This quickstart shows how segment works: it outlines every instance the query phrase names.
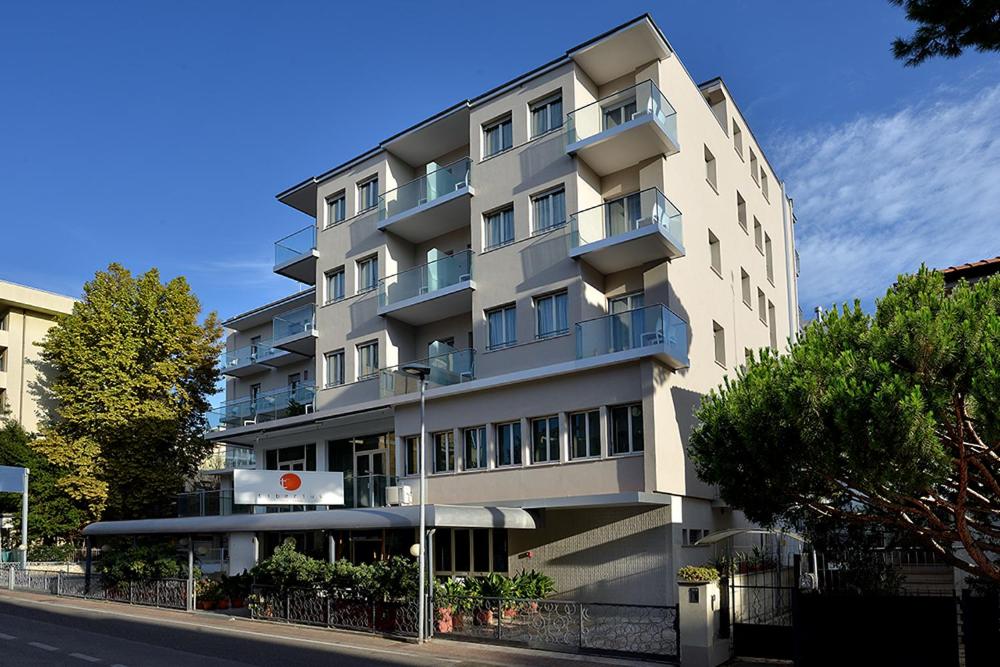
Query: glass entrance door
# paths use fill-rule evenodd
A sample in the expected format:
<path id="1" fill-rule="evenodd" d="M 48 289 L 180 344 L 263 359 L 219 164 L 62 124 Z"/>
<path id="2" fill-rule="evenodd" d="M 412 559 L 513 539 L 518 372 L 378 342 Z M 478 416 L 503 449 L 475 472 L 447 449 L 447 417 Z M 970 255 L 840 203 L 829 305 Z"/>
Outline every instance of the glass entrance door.
<path id="1" fill-rule="evenodd" d="M 355 507 L 363 508 L 370 507 L 385 507 L 386 469 L 385 471 L 386 455 L 385 449 L 371 451 L 357 452 L 355 456 Z"/>

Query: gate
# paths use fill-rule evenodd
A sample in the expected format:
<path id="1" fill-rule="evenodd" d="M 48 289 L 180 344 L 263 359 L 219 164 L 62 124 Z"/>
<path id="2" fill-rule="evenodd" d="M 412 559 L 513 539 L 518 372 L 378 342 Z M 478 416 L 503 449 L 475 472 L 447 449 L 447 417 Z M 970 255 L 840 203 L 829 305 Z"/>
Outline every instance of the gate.
<path id="1" fill-rule="evenodd" d="M 732 576 L 727 599 L 733 652 L 736 656 L 754 658 L 793 659 L 793 597 L 796 589 L 791 585 L 783 585 L 785 577 L 779 572 Z"/>

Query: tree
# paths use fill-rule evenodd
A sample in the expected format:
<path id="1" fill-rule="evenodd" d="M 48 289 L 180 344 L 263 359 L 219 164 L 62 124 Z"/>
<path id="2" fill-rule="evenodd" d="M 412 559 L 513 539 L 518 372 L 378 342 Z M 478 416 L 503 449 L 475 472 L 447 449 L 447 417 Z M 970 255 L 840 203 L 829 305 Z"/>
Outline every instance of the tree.
<path id="1" fill-rule="evenodd" d="M 66 471 L 57 482 L 72 498 L 82 503 L 91 518 L 119 519 L 162 514 L 168 498 L 180 490 L 185 478 L 192 475 L 213 446 L 203 438 L 208 396 L 214 393 L 219 374 L 216 365 L 221 329 L 213 312 L 199 324 L 200 304 L 182 277 L 162 284 L 155 268 L 138 277 L 114 263 L 85 285 L 83 299 L 74 305 L 73 313 L 60 317 L 43 342 L 42 360 L 52 368 L 47 384 L 36 389 L 56 404 L 56 418 L 44 426 L 35 447 L 53 464 Z"/>
<path id="2" fill-rule="evenodd" d="M 858 304 L 834 310 L 810 324 L 785 356 L 763 353 L 703 400 L 697 416 L 700 422 L 690 439 L 690 453 L 699 474 L 707 482 L 719 485 L 722 496 L 754 522 L 770 525 L 822 518 L 888 530 L 939 553 L 946 561 L 972 574 L 1000 581 L 1000 377 L 1000 276 L 946 290 L 942 276 L 923 268 L 914 276 L 905 276 L 877 302 L 874 315 L 865 314 Z"/>
<path id="3" fill-rule="evenodd" d="M 905 7 L 907 19 L 921 24 L 910 39 L 897 38 L 893 43 L 894 56 L 905 61 L 906 66 L 915 66 L 934 56 L 951 58 L 958 57 L 965 49 L 974 48 L 980 51 L 1000 51 L 1000 2 L 996 0 L 889 0 L 893 4 Z"/>

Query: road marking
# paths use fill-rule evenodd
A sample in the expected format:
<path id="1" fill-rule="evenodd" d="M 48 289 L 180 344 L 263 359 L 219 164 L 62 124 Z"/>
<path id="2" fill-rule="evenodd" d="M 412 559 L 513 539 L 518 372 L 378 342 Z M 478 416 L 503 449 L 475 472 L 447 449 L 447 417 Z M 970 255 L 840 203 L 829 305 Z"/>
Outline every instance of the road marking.
<path id="1" fill-rule="evenodd" d="M 100 658 L 95 657 L 88 655 L 74 652 L 69 654 L 71 658 L 72 657 L 80 659 L 89 662 L 99 662 Z"/>
<path id="2" fill-rule="evenodd" d="M 2 633 L 0 633 L 0 639 L 7 640 L 11 640 L 16 639 L 16 637 L 8 634 Z"/>
<path id="3" fill-rule="evenodd" d="M 28 645 L 44 650 L 52 652 L 53 651 L 59 651 L 58 647 L 39 642 L 29 642 Z"/>

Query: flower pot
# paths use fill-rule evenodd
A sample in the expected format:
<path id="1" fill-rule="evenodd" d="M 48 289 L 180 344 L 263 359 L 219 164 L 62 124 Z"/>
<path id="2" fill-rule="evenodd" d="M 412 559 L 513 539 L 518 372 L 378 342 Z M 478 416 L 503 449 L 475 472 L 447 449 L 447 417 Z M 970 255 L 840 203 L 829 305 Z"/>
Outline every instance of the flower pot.
<path id="1" fill-rule="evenodd" d="M 503 617 L 509 619 L 514 618 L 517 614 L 517 610 L 513 607 L 503 609 Z"/>
<path id="2" fill-rule="evenodd" d="M 230 609 L 230 602 L 228 598 L 224 598 L 217 601 L 216 606 L 217 609 L 221 610 Z"/>
<path id="3" fill-rule="evenodd" d="M 203 599 L 197 601 L 197 608 L 204 610 L 210 610 L 215 608 L 216 602 L 213 600 L 209 600 Z"/>
<path id="4" fill-rule="evenodd" d="M 537 601 L 530 601 L 528 605 L 529 610 L 533 613 L 537 613 L 539 608 L 539 605 Z"/>
<path id="5" fill-rule="evenodd" d="M 492 625 L 494 616 L 492 609 L 477 609 L 474 614 L 474 623 L 477 625 Z"/>
<path id="6" fill-rule="evenodd" d="M 242 598 L 238 597 L 232 597 L 230 603 L 232 608 L 241 608 L 245 606 L 245 602 Z"/>

